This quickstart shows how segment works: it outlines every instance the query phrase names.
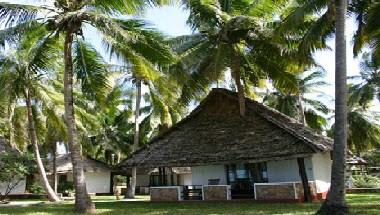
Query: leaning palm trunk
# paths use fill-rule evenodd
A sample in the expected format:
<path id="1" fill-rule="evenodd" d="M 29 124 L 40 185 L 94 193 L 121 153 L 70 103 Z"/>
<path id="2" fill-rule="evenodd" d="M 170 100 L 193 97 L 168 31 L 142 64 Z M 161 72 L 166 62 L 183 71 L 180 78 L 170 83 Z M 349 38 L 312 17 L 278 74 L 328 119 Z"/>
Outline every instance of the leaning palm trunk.
<path id="1" fill-rule="evenodd" d="M 71 154 L 71 158 L 73 169 L 73 178 L 75 190 L 75 209 L 77 213 L 89 213 L 95 212 L 95 206 L 92 202 L 90 197 L 87 192 L 84 172 L 83 167 L 82 158 L 81 147 L 78 142 L 76 124 L 74 115 L 73 94 L 73 71 L 72 52 L 72 48 L 73 34 L 74 30 L 69 28 L 66 33 L 64 47 L 64 61 L 65 65 L 64 76 L 64 96 L 65 114 L 65 118 L 68 130 L 68 141 L 69 149 Z"/>
<path id="2" fill-rule="evenodd" d="M 240 69 L 240 61 L 239 56 L 237 52 L 234 48 L 233 45 L 231 49 L 233 53 L 232 60 L 232 69 L 231 67 L 232 77 L 234 78 L 237 89 L 238 94 L 239 106 L 239 112 L 242 117 L 244 117 L 246 109 L 245 104 L 244 87 L 241 82 Z"/>
<path id="3" fill-rule="evenodd" d="M 326 214 L 343 215 L 348 214 L 348 207 L 346 206 L 345 195 L 345 163 L 347 139 L 347 96 L 346 73 L 346 50 L 345 27 L 345 22 L 347 6 L 347 0 L 339 0 L 337 3 L 336 23 L 335 58 L 336 63 L 335 80 L 335 119 L 334 142 L 333 156 L 331 178 L 331 187 L 326 200 L 318 212 L 320 214 Z"/>
<path id="4" fill-rule="evenodd" d="M 40 156 L 37 139 L 32 108 L 30 92 L 24 92 L 26 100 L 27 110 L 28 121 L 29 133 L 30 138 L 33 148 L 34 155 L 37 165 L 40 178 L 40 181 L 45 191 L 48 196 L 48 199 L 53 202 L 57 202 L 61 201 L 49 184 L 43 164 L 43 163 Z"/>
<path id="5" fill-rule="evenodd" d="M 139 142 L 139 121 L 138 121 L 140 113 L 141 94 L 141 80 L 137 79 L 136 80 L 136 89 L 137 93 L 136 98 L 135 117 L 134 134 L 134 139 L 132 149 L 132 153 L 138 148 Z M 132 167 L 132 171 L 130 183 L 127 190 L 126 197 L 127 198 L 135 198 L 136 179 L 137 169 L 136 167 Z"/>

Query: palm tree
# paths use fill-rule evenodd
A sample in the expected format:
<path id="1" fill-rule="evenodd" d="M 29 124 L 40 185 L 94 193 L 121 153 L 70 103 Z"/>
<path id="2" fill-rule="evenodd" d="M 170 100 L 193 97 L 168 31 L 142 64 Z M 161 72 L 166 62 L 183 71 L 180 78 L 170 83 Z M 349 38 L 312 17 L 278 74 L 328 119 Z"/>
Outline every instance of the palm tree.
<path id="1" fill-rule="evenodd" d="M 141 38 L 130 47 L 120 42 L 122 38 L 113 38 L 107 37 L 105 40 L 106 47 L 111 56 L 115 56 L 126 65 L 122 66 L 118 66 L 118 69 L 125 74 L 123 81 L 127 83 L 132 80 L 136 87 L 134 122 L 134 135 L 132 148 L 132 152 L 138 149 L 140 142 L 139 122 L 140 110 L 142 96 L 141 89 L 143 85 L 155 90 L 170 99 L 166 99 L 167 102 L 176 97 L 175 85 L 168 75 L 162 72 L 162 70 L 175 61 L 175 57 L 170 48 L 165 42 L 162 34 L 154 29 L 150 28 L 146 28 L 147 24 L 142 21 L 134 20 L 127 20 L 123 21 L 118 21 L 120 27 L 127 32 L 139 32 Z M 136 174 L 136 167 L 133 167 L 131 180 L 126 195 L 127 198 L 135 198 Z"/>
<path id="2" fill-rule="evenodd" d="M 0 3 L 0 9 L 1 13 L 0 20 L 7 25 L 0 42 L 8 41 L 13 42 L 14 36 L 26 32 L 35 30 L 36 26 L 44 25 L 49 32 L 44 38 L 51 38 L 63 33 L 64 35 L 64 79 L 65 117 L 68 130 L 68 144 L 70 149 L 73 168 L 73 177 L 75 188 L 75 206 L 76 212 L 82 213 L 95 211 L 95 207 L 90 198 L 87 192 L 83 169 L 81 148 L 78 141 L 78 137 L 74 112 L 74 106 L 73 87 L 74 89 L 73 76 L 74 72 L 72 51 L 73 43 L 78 43 L 78 36 L 82 35 L 83 23 L 90 24 L 100 31 L 104 37 L 109 40 L 123 41 L 123 45 L 131 56 L 137 56 L 141 50 L 135 46 L 136 42 L 144 43 L 144 37 L 137 31 L 128 31 L 128 29 L 123 29 L 120 24 L 124 21 L 118 21 L 110 16 L 124 14 L 132 14 L 138 11 L 143 7 L 147 5 L 155 5 L 161 1 L 148 0 L 138 1 L 130 1 L 122 0 L 108 1 L 104 0 L 88 1 L 77 0 L 67 1 L 55 0 L 53 6 L 36 6 L 7 3 Z M 43 19 L 38 19 L 37 14 L 39 11 L 47 15 Z M 85 64 L 85 68 L 92 65 Z M 91 72 L 91 70 L 85 70 Z"/>
<path id="3" fill-rule="evenodd" d="M 299 32 L 301 28 L 304 32 L 300 48 L 300 52 L 311 53 L 319 48 L 323 48 L 326 40 L 334 31 L 335 26 L 335 96 L 335 119 L 336 129 L 334 135 L 334 144 L 332 170 L 331 187 L 326 200 L 321 207 L 318 213 L 323 214 L 348 214 L 348 209 L 345 200 L 345 189 L 344 185 L 345 175 L 345 159 L 347 143 L 347 96 L 346 73 L 346 49 L 345 26 L 345 22 L 347 11 L 347 0 L 332 1 L 325 0 L 319 1 L 306 1 L 302 2 L 293 8 L 289 14 L 285 18 L 282 25 L 279 29 L 281 33 L 292 35 L 292 32 Z M 310 21 L 310 16 L 315 18 Z M 319 15 L 317 18 L 315 14 Z"/>
<path id="4" fill-rule="evenodd" d="M 346 206 L 345 195 L 345 169 L 347 145 L 347 95 L 348 91 L 347 87 L 346 48 L 345 24 L 347 9 L 347 0 L 339 0 L 336 6 L 336 15 L 335 21 L 336 25 L 335 46 L 335 127 L 334 138 L 333 155 L 331 181 L 331 187 L 326 200 L 323 204 L 318 212 L 322 214 L 348 214 L 348 207 Z"/>
<path id="5" fill-rule="evenodd" d="M 28 35 L 23 40 L 23 42 L 17 50 L 18 51 L 9 56 L 4 57 L 1 61 L 0 81 L 3 87 L 0 90 L 1 95 L 10 99 L 10 105 L 17 103 L 17 99 L 24 98 L 26 103 L 27 111 L 27 118 L 30 141 L 33 147 L 34 155 L 42 185 L 50 201 L 56 202 L 61 200 L 59 198 L 49 184 L 43 164 L 40 154 L 37 134 L 36 130 L 35 119 L 32 102 L 35 101 L 35 96 L 43 92 L 37 92 L 42 89 L 38 86 L 42 84 L 38 77 L 42 71 L 46 71 L 53 64 L 52 61 L 58 60 L 57 56 L 48 51 L 42 50 L 40 46 L 31 47 L 35 41 L 32 36 Z"/>
<path id="6" fill-rule="evenodd" d="M 191 0 L 184 3 L 191 12 L 188 21 L 198 33 L 193 35 L 174 38 L 171 42 L 174 49 L 180 56 L 178 64 L 172 67 L 172 72 L 177 74 L 183 82 L 182 98 L 185 103 L 189 102 L 194 96 L 207 90 L 210 85 L 222 78 L 225 71 L 230 70 L 238 92 L 239 98 L 240 115 L 245 116 L 245 102 L 244 98 L 245 92 L 250 90 L 247 86 L 258 86 L 259 80 L 271 78 L 276 86 L 286 86 L 295 90 L 296 82 L 292 74 L 285 72 L 288 65 L 296 59 L 298 60 L 302 57 L 296 58 L 296 50 L 286 39 L 274 34 L 272 28 L 267 27 L 274 23 L 273 14 L 278 14 L 284 7 L 282 0 L 276 5 L 263 1 L 224 1 L 220 0 L 207 1 Z M 302 59 L 309 62 L 310 57 L 305 55 Z"/>
<path id="7" fill-rule="evenodd" d="M 299 122 L 306 125 L 315 130 L 319 132 L 323 131 L 327 124 L 327 121 L 324 115 L 328 114 L 329 110 L 322 102 L 314 99 L 305 98 L 305 94 L 314 93 L 318 93 L 317 87 L 321 87 L 327 84 L 321 79 L 324 77 L 324 73 L 321 71 L 315 71 L 306 75 L 300 74 L 297 75 L 298 90 L 294 93 L 289 92 L 285 89 L 281 89 L 277 91 L 265 95 L 263 99 L 264 103 L 293 118 L 298 119 Z"/>
<path id="8" fill-rule="evenodd" d="M 356 102 L 360 105 L 365 109 L 367 109 L 371 102 L 375 100 L 375 96 L 380 102 L 380 66 L 378 61 L 374 55 L 369 53 L 364 53 L 362 58 L 361 67 L 360 77 L 361 79 L 359 83 L 352 86 L 350 88 L 350 105 L 354 105 Z"/>
<path id="9" fill-rule="evenodd" d="M 348 111 L 348 145 L 350 150 L 354 152 L 360 156 L 360 153 L 364 152 L 379 146 L 380 142 L 380 126 L 377 120 L 378 120 L 380 116 L 377 112 L 373 111 L 367 109 L 368 106 L 364 106 L 359 102 L 363 101 L 360 97 L 358 98 L 354 93 L 355 91 L 351 89 L 356 86 L 354 85 L 349 88 L 350 89 Z"/>

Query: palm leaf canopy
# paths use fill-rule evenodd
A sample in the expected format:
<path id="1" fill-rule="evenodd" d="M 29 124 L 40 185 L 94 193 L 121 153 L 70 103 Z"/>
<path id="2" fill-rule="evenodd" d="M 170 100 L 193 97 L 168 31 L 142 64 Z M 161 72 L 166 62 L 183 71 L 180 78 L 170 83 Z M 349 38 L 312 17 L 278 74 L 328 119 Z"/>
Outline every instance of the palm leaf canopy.
<path id="1" fill-rule="evenodd" d="M 183 83 L 182 99 L 185 103 L 205 93 L 210 85 L 224 77 L 224 72 L 230 69 L 235 55 L 238 55 L 241 69 L 241 78 L 246 86 L 252 85 L 257 86 L 260 80 L 270 78 L 278 88 L 288 88 L 294 91 L 298 90 L 293 68 L 302 63 L 310 65 L 314 64 L 311 55 L 299 55 L 297 51 L 297 43 L 289 39 L 274 35 L 274 17 L 286 7 L 286 2 L 277 0 L 275 4 L 270 4 L 270 1 L 241 1 L 195 0 L 193 1 L 185 1 L 185 6 L 191 11 L 188 21 L 199 33 L 192 35 L 173 38 L 169 43 L 179 55 L 178 63 L 171 67 L 172 73 Z"/>

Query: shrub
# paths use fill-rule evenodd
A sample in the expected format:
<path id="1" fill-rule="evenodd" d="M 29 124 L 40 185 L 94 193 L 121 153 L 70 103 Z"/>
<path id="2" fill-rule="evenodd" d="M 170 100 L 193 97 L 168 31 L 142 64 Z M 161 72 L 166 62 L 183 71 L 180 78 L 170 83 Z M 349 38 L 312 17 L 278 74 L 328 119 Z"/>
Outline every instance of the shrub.
<path id="1" fill-rule="evenodd" d="M 68 181 L 64 181 L 59 183 L 57 189 L 58 193 L 68 194 L 69 193 L 74 192 L 74 186 L 73 182 Z"/>
<path id="2" fill-rule="evenodd" d="M 31 157 L 27 155 L 22 155 L 17 153 L 11 152 L 0 152 L 0 182 L 6 189 L 0 192 L 0 203 L 5 201 L 5 200 L 12 190 L 16 188 L 25 178 L 30 172 L 33 172 L 34 167 L 34 163 Z"/>
<path id="3" fill-rule="evenodd" d="M 34 184 L 30 186 L 29 191 L 34 194 L 43 194 L 44 192 L 44 191 L 43 187 L 37 184 Z"/>
<path id="4" fill-rule="evenodd" d="M 379 188 L 380 186 L 380 178 L 374 176 L 368 175 L 356 175 L 358 176 L 353 176 L 353 183 L 355 187 L 360 188 Z"/>

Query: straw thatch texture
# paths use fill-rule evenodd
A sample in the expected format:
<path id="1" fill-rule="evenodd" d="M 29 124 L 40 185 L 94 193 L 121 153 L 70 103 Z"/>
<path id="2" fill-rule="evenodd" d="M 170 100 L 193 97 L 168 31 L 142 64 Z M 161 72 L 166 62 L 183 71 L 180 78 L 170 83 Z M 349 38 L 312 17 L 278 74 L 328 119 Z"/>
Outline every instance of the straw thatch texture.
<path id="1" fill-rule="evenodd" d="M 213 89 L 200 105 L 187 117 L 163 134 L 154 139 L 145 147 L 139 150 L 128 159 L 122 162 L 119 166 L 124 168 L 133 166 L 142 167 L 175 167 L 246 162 L 253 162 L 309 156 L 313 153 L 332 150 L 332 140 L 316 133 L 279 112 L 250 99 L 246 99 L 246 118 L 239 117 L 238 97 L 236 93 L 223 89 Z"/>

